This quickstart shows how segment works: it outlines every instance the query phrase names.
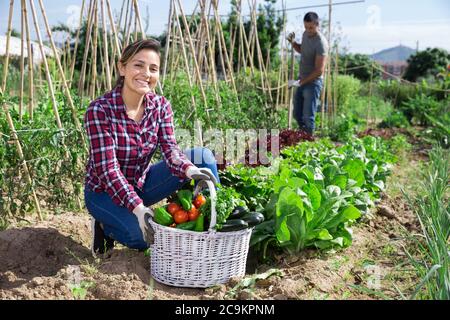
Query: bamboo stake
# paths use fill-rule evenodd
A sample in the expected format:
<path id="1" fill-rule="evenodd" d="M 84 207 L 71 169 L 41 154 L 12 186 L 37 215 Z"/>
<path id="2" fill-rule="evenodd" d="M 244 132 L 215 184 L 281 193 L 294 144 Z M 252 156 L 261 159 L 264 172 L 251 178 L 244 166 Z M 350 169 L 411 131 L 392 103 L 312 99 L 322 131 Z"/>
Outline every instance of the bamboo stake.
<path id="1" fill-rule="evenodd" d="M 257 26 L 256 9 L 256 0 L 253 1 L 252 14 L 253 24 L 255 39 L 256 49 L 258 58 L 258 62 L 260 66 L 261 71 L 261 75 L 263 88 L 264 88 L 264 83 L 266 83 L 266 86 L 269 99 L 271 104 L 273 104 L 272 92 L 270 83 L 267 72 L 265 68 L 265 66 L 259 41 Z M 249 6 L 250 4 L 250 0 L 249 1 Z"/>
<path id="2" fill-rule="evenodd" d="M 241 0 L 238 0 L 237 4 L 238 10 L 238 19 L 239 35 L 238 54 L 238 63 L 237 70 L 238 74 L 240 74 L 241 60 L 245 59 L 244 58 L 244 54 L 243 33 L 242 19 L 241 14 Z M 245 70 L 246 66 L 246 65 L 242 64 Z"/>
<path id="3" fill-rule="evenodd" d="M 188 22 L 187 24 L 186 18 L 184 14 L 182 5 L 180 0 L 177 0 L 178 5 L 181 15 L 182 20 L 184 25 L 185 26 L 191 52 L 195 53 L 194 52 L 194 48 L 191 37 Z M 207 99 L 202 82 L 201 80 L 199 83 L 200 90 L 204 101 L 205 106 L 205 110 L 208 118 L 210 121 L 210 118 L 207 103 Z M 194 59 L 195 70 L 199 79 L 201 79 L 201 76 L 200 71 L 194 54 L 193 61 Z M 182 36 L 181 32 L 179 36 Z"/>
<path id="4" fill-rule="evenodd" d="M 135 13 L 134 20 L 134 36 L 131 37 L 132 40 L 131 43 L 137 41 L 138 37 L 137 24 L 138 26 L 137 20 L 137 16 Z"/>
<path id="5" fill-rule="evenodd" d="M 374 65 L 375 64 L 371 63 L 371 73 L 369 87 L 369 101 L 367 109 L 367 115 L 366 117 L 367 127 L 370 127 L 370 113 L 371 109 L 372 93 L 372 87 L 373 77 Z"/>
<path id="6" fill-rule="evenodd" d="M 166 37 L 166 41 L 164 53 L 164 62 L 163 66 L 162 79 L 161 81 L 163 85 L 166 77 L 169 54 L 169 49 L 171 38 L 172 29 L 173 9 L 173 0 L 170 0 L 170 5 L 168 21 Z"/>
<path id="7" fill-rule="evenodd" d="M 85 77 L 87 65 L 87 61 L 89 53 L 89 48 L 91 44 L 91 36 L 93 23 L 93 19 L 94 11 L 96 0 L 91 0 L 88 15 L 87 22 L 86 41 L 84 54 L 83 59 L 82 67 L 80 75 L 79 84 L 78 90 L 81 97 L 83 96 L 83 94 L 85 86 Z"/>
<path id="8" fill-rule="evenodd" d="M 331 70 L 332 65 L 331 64 L 331 34 L 332 12 L 332 0 L 329 0 L 329 15 L 328 36 L 328 66 L 328 70 L 327 95 L 328 107 L 329 105 L 328 114 L 331 115 L 333 114 L 334 105 L 333 107 L 332 103 L 332 92 L 331 87 L 332 83 Z M 329 117 L 329 120 L 334 121 L 333 117 Z"/>
<path id="9" fill-rule="evenodd" d="M 96 93 L 96 89 L 97 67 L 97 57 L 98 35 L 98 21 L 97 2 L 96 1 L 94 10 L 95 14 L 94 18 L 93 45 L 93 60 L 91 66 L 92 73 L 90 87 L 90 96 L 92 100 L 95 98 Z"/>
<path id="10" fill-rule="evenodd" d="M 12 140 L 13 140 L 15 145 L 21 162 L 24 169 L 27 182 L 30 186 L 32 194 L 33 199 L 35 203 L 38 217 L 41 222 L 43 219 L 41 214 L 41 210 L 39 202 L 34 188 L 33 183 L 30 172 L 27 165 L 21 145 L 10 114 L 8 108 L 4 102 L 3 104 L 3 108 L 11 133 Z"/>
<path id="11" fill-rule="evenodd" d="M 80 32 L 83 26 L 83 14 L 85 6 L 85 0 L 82 0 L 82 4 L 80 14 L 79 23 L 79 27 L 77 30 L 76 38 L 75 42 L 73 58 L 70 68 L 69 82 L 71 86 L 72 84 L 73 78 L 76 60 L 77 55 L 78 45 L 80 38 Z"/>
<path id="12" fill-rule="evenodd" d="M 124 48 L 128 46 L 130 43 L 131 30 L 131 26 L 133 18 L 133 4 L 134 3 L 130 2 L 130 14 L 127 29 L 126 27 L 127 32 L 126 35 L 126 39 L 125 43 Z"/>
<path id="13" fill-rule="evenodd" d="M 233 24 L 231 24 L 230 27 L 230 35 L 231 43 L 230 47 L 229 56 L 233 62 L 234 60 L 234 49 L 238 32 L 237 29 L 238 29 L 238 25 L 236 25 L 234 31 L 233 30 Z M 237 1 L 240 2 L 241 0 Z"/>
<path id="14" fill-rule="evenodd" d="M 128 17 L 128 13 L 131 12 L 129 8 L 130 6 L 130 0 L 126 0 L 126 6 L 124 7 L 125 11 L 125 17 L 122 36 L 122 41 L 124 44 L 123 48 L 127 46 L 126 39 L 127 33 Z M 125 0 L 124 0 L 124 4 L 125 2 Z M 121 19 L 120 22 L 121 24 Z"/>
<path id="15" fill-rule="evenodd" d="M 208 41 L 206 38 L 206 32 L 209 30 L 205 30 L 206 28 L 206 24 L 204 23 L 204 19 L 206 7 L 205 2 L 204 0 L 201 0 L 196 3 L 201 5 L 200 6 L 200 15 L 201 19 L 200 28 L 198 28 L 196 34 L 195 38 L 198 39 L 197 44 L 197 60 L 200 67 L 200 72 L 206 71 L 209 81 L 209 73 L 207 68 L 205 71 L 205 64 L 203 60 L 205 56 L 204 51 L 206 45 L 210 46 L 209 45 Z M 194 78 L 194 82 L 198 81 Z"/>
<path id="16" fill-rule="evenodd" d="M 20 69 L 21 76 L 20 85 L 20 90 L 19 111 L 19 121 L 22 122 L 23 106 L 24 85 L 24 32 L 24 20 L 25 18 L 23 12 L 23 8 L 21 11 L 21 48 Z"/>
<path id="17" fill-rule="evenodd" d="M 103 43 L 104 51 L 104 58 L 105 64 L 104 64 L 106 71 L 106 79 L 107 89 L 110 90 L 112 89 L 111 78 L 111 74 L 109 62 L 109 55 L 108 44 L 107 29 L 105 11 L 104 4 L 104 0 L 101 0 L 101 13 L 102 17 L 103 35 L 104 45 Z"/>
<path id="18" fill-rule="evenodd" d="M 133 0 L 135 8 L 136 16 L 137 20 L 139 24 L 140 32 L 141 30 L 141 35 L 143 39 L 146 39 L 146 37 L 142 23 L 141 19 L 140 14 L 139 8 L 137 0 Z"/>
<path id="19" fill-rule="evenodd" d="M 242 18 L 242 14 L 240 17 L 240 22 L 242 33 L 243 38 L 245 46 L 245 49 L 243 48 L 243 52 L 244 56 L 243 55 L 244 63 L 245 68 L 247 65 L 247 59 L 245 56 L 245 51 L 246 49 L 248 54 L 250 51 L 251 53 L 250 46 L 249 42 L 247 38 L 247 37 L 243 23 Z M 253 75 L 255 74 L 255 70 L 253 59 L 254 58 L 250 57 L 250 64 L 251 74 Z"/>
<path id="20" fill-rule="evenodd" d="M 333 95 L 334 99 L 333 106 L 334 104 L 334 113 L 333 117 L 336 118 L 337 114 L 338 104 L 338 92 L 337 87 L 338 69 L 338 45 L 336 44 L 335 58 L 334 71 L 334 91 Z"/>
<path id="21" fill-rule="evenodd" d="M 288 122 L 288 129 L 291 129 L 292 127 L 293 107 L 294 107 L 293 104 L 294 87 L 292 87 L 289 92 L 289 103 Z M 292 45 L 291 46 L 291 53 L 290 60 L 291 62 L 289 79 L 293 79 L 294 75 L 294 49 Z"/>
<path id="22" fill-rule="evenodd" d="M 178 52 L 178 41 L 182 42 L 176 34 L 176 28 L 173 28 L 172 35 L 173 40 L 174 38 L 172 49 L 171 51 L 172 53 L 169 58 L 170 61 L 171 59 L 171 65 L 170 69 L 172 70 L 171 75 L 171 82 L 175 78 L 178 72 L 178 66 L 179 62 L 183 55 L 177 54 L 175 58 L 172 58 L 175 56 L 175 52 Z M 189 21 L 189 30 L 193 22 L 194 24 L 195 22 L 195 15 L 199 6 L 199 2 L 196 2 L 193 12 Z M 175 16 L 174 14 L 173 19 L 173 23 L 175 23 Z M 175 1 L 174 3 L 173 1 L 174 5 L 175 7 Z M 184 39 L 183 37 L 183 41 L 185 41 Z"/>
<path id="23" fill-rule="evenodd" d="M 216 65 L 215 65 L 213 49 L 210 44 L 212 44 L 209 29 L 210 27 L 208 21 L 209 18 L 206 17 L 206 10 L 205 12 L 206 4 L 206 0 L 200 0 L 203 15 L 202 16 L 202 25 L 204 25 L 206 33 L 206 41 L 208 42 L 208 46 L 209 60 L 212 79 L 217 106 L 220 108 L 222 104 L 220 99 L 218 86 L 217 81 Z M 201 75 L 198 71 L 197 75 L 200 84 L 202 82 Z M 209 11 L 208 14 L 209 16 Z"/>
<path id="24" fill-rule="evenodd" d="M 178 53 L 178 41 L 175 40 L 176 34 L 175 22 L 176 23 L 175 17 L 176 19 L 175 14 L 173 14 L 171 24 L 172 22 L 173 27 L 172 28 L 172 34 L 171 38 L 173 39 L 172 42 L 172 46 L 169 45 L 168 51 L 169 50 L 170 50 L 168 58 L 168 61 L 170 58 L 170 81 L 172 84 L 174 80 L 178 73 L 178 68 L 174 67 L 179 64 L 178 63 L 179 58 L 181 54 L 176 54 L 174 53 Z M 174 0 L 170 0 L 172 1 L 172 9 L 174 9 Z M 167 70 L 166 75 L 168 72 Z"/>
<path id="25" fill-rule="evenodd" d="M 106 90 L 110 90 L 111 89 L 107 89 L 106 75 L 105 77 L 106 72 L 105 63 L 101 63 L 101 71 L 98 75 L 98 79 L 96 82 L 96 92 L 101 92 Z M 103 51 L 100 45 L 98 45 L 99 62 L 100 61 L 104 61 L 104 49 Z M 100 29 L 99 31 L 99 41 L 102 41 L 102 35 L 100 35 Z"/>
<path id="26" fill-rule="evenodd" d="M 286 13 L 285 0 L 282 0 L 283 16 L 283 21 L 282 38 L 280 46 L 281 48 L 281 61 L 280 68 L 278 74 L 277 88 L 276 97 L 276 101 L 275 108 L 278 109 L 279 107 L 281 94 L 279 93 L 283 91 L 282 87 L 280 88 L 282 77 L 284 66 L 284 51 L 286 35 Z"/>
<path id="27" fill-rule="evenodd" d="M 13 10 L 14 0 L 10 0 L 9 14 L 8 19 L 8 27 L 6 41 L 6 46 L 5 61 L 4 65 L 3 74 L 2 91 L 6 91 L 6 84 L 8 71 L 9 63 L 9 56 L 10 42 L 12 27 L 12 22 Z"/>
<path id="28" fill-rule="evenodd" d="M 32 46 L 30 38 L 30 31 L 28 21 L 28 16 L 26 0 L 22 0 L 22 6 L 24 18 L 24 22 L 26 34 L 28 63 L 28 83 L 29 89 L 28 87 L 29 92 L 28 109 L 29 116 L 32 121 L 33 118 L 34 93 L 34 85 L 33 80 L 34 76 L 33 53 Z M 39 75 L 40 77 L 40 72 Z"/>
<path id="29" fill-rule="evenodd" d="M 261 85 L 263 91 L 266 96 L 268 95 L 271 103 L 273 103 L 272 95 L 270 91 L 270 86 L 266 87 L 265 84 L 265 79 L 267 82 L 267 76 L 264 69 L 264 64 L 259 43 L 258 33 L 257 29 L 256 12 L 256 0 L 253 1 L 253 7 L 250 3 L 250 0 L 248 0 L 249 5 L 251 9 L 252 15 L 252 33 L 254 37 L 254 43 L 252 47 L 256 47 L 256 53 L 258 58 L 258 62 L 260 71 Z M 265 101 L 265 105 L 266 111 L 269 107 Z M 252 50 L 251 59 L 253 59 L 253 48 Z"/>
<path id="30" fill-rule="evenodd" d="M 30 0 L 30 6 L 37 36 L 40 50 L 43 61 L 44 66 L 49 89 L 52 102 L 53 110 L 55 115 L 56 121 L 58 127 L 62 133 L 63 128 L 61 122 L 58 109 L 57 101 L 56 101 L 53 83 L 50 72 L 47 59 L 45 53 L 43 44 L 38 23 L 36 12 L 34 5 L 33 0 Z"/>
<path id="31" fill-rule="evenodd" d="M 119 43 L 118 34 L 115 24 L 109 0 L 106 0 L 107 7 L 108 11 L 108 14 L 112 30 L 114 41 L 116 51 L 117 49 L 117 53 L 119 56 L 121 52 L 121 48 Z M 120 21 L 119 23 L 119 29 L 120 27 Z"/>
<path id="32" fill-rule="evenodd" d="M 192 76 L 191 78 L 189 63 L 185 46 L 183 40 L 181 43 L 181 47 L 186 69 L 188 80 L 189 86 L 191 90 L 192 91 L 193 91 L 193 87 Z M 182 39 L 183 39 L 181 26 L 180 23 L 176 6 L 174 5 L 173 10 L 174 8 L 175 15 L 174 15 L 178 29 L 179 34 Z M 197 118 L 197 107 L 194 95 L 192 94 L 191 93 L 191 98 L 194 109 L 194 113 L 196 118 Z"/>
<path id="33" fill-rule="evenodd" d="M 225 38 L 223 32 L 222 26 L 220 22 L 220 17 L 218 13 L 218 0 L 214 1 L 214 11 L 216 18 L 217 21 L 219 21 L 218 25 L 219 33 L 219 39 L 220 37 L 219 45 L 221 41 L 224 49 L 225 60 L 226 62 L 229 74 L 229 77 L 231 81 L 233 90 L 235 94 L 236 98 L 238 102 L 238 106 L 240 109 L 240 105 L 237 90 L 235 81 L 233 71 L 232 65 L 230 61 L 230 58 L 226 49 L 226 45 Z"/>
<path id="34" fill-rule="evenodd" d="M 57 64 L 62 80 L 64 91 L 69 103 L 69 107 L 72 113 L 72 116 L 76 127 L 81 133 L 82 129 L 79 122 L 77 114 L 71 95 L 70 90 L 67 84 L 66 78 L 58 55 L 58 52 L 54 43 L 50 27 L 49 26 L 42 0 L 39 0 L 39 2 L 47 32 L 50 42 Z M 83 144 L 86 149 L 87 149 L 86 143 L 83 135 L 81 135 Z M 29 1 L 32 3 L 32 0 Z"/>

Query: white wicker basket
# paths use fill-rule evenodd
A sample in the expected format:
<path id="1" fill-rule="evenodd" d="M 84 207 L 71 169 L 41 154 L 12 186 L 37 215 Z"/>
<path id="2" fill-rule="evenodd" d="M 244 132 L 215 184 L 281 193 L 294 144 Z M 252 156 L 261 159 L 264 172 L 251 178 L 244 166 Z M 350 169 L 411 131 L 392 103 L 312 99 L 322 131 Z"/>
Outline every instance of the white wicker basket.
<path id="1" fill-rule="evenodd" d="M 151 247 L 151 275 L 155 280 L 164 284 L 179 287 L 190 287 L 203 288 L 222 283 L 226 283 L 231 277 L 244 276 L 252 228 L 231 232 L 216 232 L 214 228 L 216 221 L 216 212 L 215 208 L 216 196 L 214 184 L 210 181 L 200 181 L 193 194 L 197 195 L 202 189 L 205 182 L 210 191 L 211 207 L 211 218 L 209 230 L 204 232 L 198 232 L 163 226 L 150 219 L 150 223 L 155 232 L 154 243 Z"/>

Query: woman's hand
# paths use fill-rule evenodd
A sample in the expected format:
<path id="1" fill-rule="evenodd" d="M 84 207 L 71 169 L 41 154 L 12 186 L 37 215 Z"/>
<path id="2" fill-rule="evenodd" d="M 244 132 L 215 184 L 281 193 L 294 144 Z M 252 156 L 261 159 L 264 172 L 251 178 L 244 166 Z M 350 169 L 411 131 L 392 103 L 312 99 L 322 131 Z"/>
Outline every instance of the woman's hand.
<path id="1" fill-rule="evenodd" d="M 217 179 L 209 168 L 199 168 L 195 166 L 189 166 L 187 170 L 186 171 L 186 176 L 191 179 L 198 180 L 209 180 L 213 182 L 215 184 L 217 184 Z"/>
<path id="2" fill-rule="evenodd" d="M 141 204 L 136 207 L 133 211 L 133 212 L 136 216 L 138 220 L 139 226 L 143 235 L 144 240 L 149 244 L 152 244 L 153 242 L 154 231 L 148 221 L 154 214 L 152 210 L 141 203 Z"/>

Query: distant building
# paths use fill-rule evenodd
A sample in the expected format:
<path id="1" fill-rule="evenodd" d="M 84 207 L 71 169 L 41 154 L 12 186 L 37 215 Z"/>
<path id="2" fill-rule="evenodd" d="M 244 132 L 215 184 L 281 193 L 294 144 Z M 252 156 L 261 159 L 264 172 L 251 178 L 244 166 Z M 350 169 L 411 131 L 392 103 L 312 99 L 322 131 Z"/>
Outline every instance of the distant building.
<path id="1" fill-rule="evenodd" d="M 9 55 L 12 56 L 20 57 L 21 53 L 21 39 L 16 37 L 10 37 L 9 51 Z M 31 48 L 33 59 L 34 64 L 36 65 L 41 63 L 43 59 L 42 58 L 38 42 L 31 41 Z M 6 43 L 7 37 L 4 35 L 0 35 L 0 56 L 6 55 Z M 46 56 L 53 57 L 53 52 L 51 48 L 44 46 L 44 52 Z M 24 56 L 28 58 L 28 48 L 25 40 L 24 47 Z"/>
<path id="2" fill-rule="evenodd" d="M 416 52 L 416 50 L 405 46 L 400 45 L 395 47 L 383 50 L 370 56 L 373 60 L 380 64 L 385 72 L 382 75 L 383 79 L 394 79 L 397 77 L 402 77 L 408 65 L 407 60 L 410 56 Z"/>

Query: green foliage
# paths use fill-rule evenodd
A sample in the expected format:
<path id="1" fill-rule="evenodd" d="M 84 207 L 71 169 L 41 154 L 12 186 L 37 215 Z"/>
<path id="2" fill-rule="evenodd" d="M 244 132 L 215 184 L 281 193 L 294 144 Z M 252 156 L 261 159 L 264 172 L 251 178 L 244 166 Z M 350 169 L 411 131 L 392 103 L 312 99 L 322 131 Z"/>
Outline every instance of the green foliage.
<path id="1" fill-rule="evenodd" d="M 241 198 L 241 196 L 234 188 L 230 187 L 220 186 L 217 190 L 216 206 L 215 207 L 217 216 L 216 225 L 217 230 L 221 229 L 223 224 L 226 220 L 234 208 L 245 205 L 245 202 Z M 206 203 L 200 208 L 200 212 L 204 215 L 206 221 L 206 225 L 209 225 L 211 217 L 211 198 L 207 197 Z"/>
<path id="2" fill-rule="evenodd" d="M 381 66 L 376 62 L 371 59 L 368 55 L 362 54 L 348 54 L 344 55 L 340 55 L 338 61 L 338 65 L 341 73 L 352 76 L 362 81 L 367 82 L 367 81 L 379 79 L 381 76 Z"/>
<path id="3" fill-rule="evenodd" d="M 350 116 L 345 116 L 344 114 L 340 114 L 335 120 L 333 124 L 329 125 L 328 129 L 326 132 L 329 137 L 334 141 L 344 142 L 348 141 L 353 137 L 355 133 L 356 124 L 354 118 Z"/>
<path id="4" fill-rule="evenodd" d="M 68 103 L 62 93 L 57 93 L 56 97 L 61 120 L 65 129 L 61 132 L 57 127 L 53 112 L 52 102 L 48 100 L 42 100 L 38 102 L 34 111 L 34 117 L 32 121 L 27 113 L 20 122 L 16 105 L 8 98 L 4 97 L 5 103 L 11 106 L 10 113 L 22 146 L 23 152 L 39 198 L 51 207 L 56 207 L 60 210 L 65 208 L 74 210 L 78 207 L 76 199 L 81 197 L 85 168 L 86 153 L 81 142 L 83 133 L 75 128 L 71 112 L 65 107 Z M 12 140 L 9 127 L 3 112 L 0 116 L 0 126 L 2 134 L 0 138 L 0 212 L 8 213 L 12 216 L 22 216 L 35 209 L 35 204 L 31 197 L 31 186 L 27 184 L 23 173 L 22 162 L 17 153 L 16 147 Z M 80 106 L 78 117 L 81 124 L 84 111 L 83 103 L 74 95 L 74 104 Z M 63 148 L 63 141 L 67 148 Z"/>
<path id="5" fill-rule="evenodd" d="M 221 175 L 221 180 L 224 185 L 231 186 L 243 195 L 243 199 L 251 210 L 260 210 L 264 213 L 266 220 L 255 228 L 250 244 L 265 254 L 269 244 L 276 244 L 291 252 L 297 252 L 306 247 L 328 248 L 333 246 L 344 247 L 350 245 L 352 237 L 349 227 L 361 214 L 366 214 L 385 187 L 386 177 L 390 174 L 391 164 L 395 159 L 381 140 L 373 137 L 366 137 L 362 139 L 356 139 L 336 149 L 327 139 L 314 142 L 307 142 L 282 150 L 282 158 L 276 158 L 270 167 L 262 167 L 250 168 L 240 165 L 229 167 Z"/>
<path id="6" fill-rule="evenodd" d="M 397 110 L 392 112 L 378 125 L 381 128 L 395 128 L 393 127 L 400 128 L 406 128 L 410 126 L 410 124 L 408 120 L 404 114 L 400 111 Z"/>
<path id="7" fill-rule="evenodd" d="M 408 66 L 406 70 L 404 75 L 404 79 L 415 82 L 421 78 L 434 77 L 438 75 L 442 68 L 446 68 L 450 63 L 450 53 L 443 49 L 437 48 L 427 48 L 426 50 L 417 52 L 408 59 Z"/>
<path id="8" fill-rule="evenodd" d="M 361 82 L 356 78 L 352 76 L 344 75 L 339 75 L 335 84 L 337 88 L 337 99 L 338 107 L 340 111 L 345 111 L 358 95 L 361 88 Z"/>
<path id="9" fill-rule="evenodd" d="M 427 96 L 425 94 L 421 94 L 409 99 L 405 102 L 399 108 L 407 118 L 409 122 L 417 122 L 419 125 L 428 126 L 431 124 L 426 115 L 434 115 L 438 117 L 442 116 L 446 113 L 450 111 L 449 108 L 448 102 L 441 102 L 436 101 L 433 97 Z"/>
<path id="10" fill-rule="evenodd" d="M 194 119 L 200 120 L 204 128 L 211 128 L 223 129 L 274 128 L 280 125 L 285 120 L 286 116 L 280 117 L 274 109 L 266 108 L 267 99 L 261 91 L 255 87 L 251 77 L 243 74 L 237 77 L 237 82 L 239 101 L 237 101 L 234 93 L 231 87 L 224 82 L 219 81 L 219 95 L 221 103 L 221 107 L 217 106 L 215 91 L 212 86 L 205 89 L 207 98 L 207 109 L 204 103 L 199 86 L 196 86 L 191 91 L 187 77 L 184 73 L 178 73 L 176 77 L 173 81 L 167 80 L 164 85 L 164 94 L 170 101 L 175 114 L 176 127 L 193 130 L 194 126 Z M 191 94 L 195 99 L 197 108 L 195 113 L 192 103 Z M 285 114 L 285 110 L 281 110 L 280 113 Z"/>
<path id="11" fill-rule="evenodd" d="M 94 286 L 95 284 L 94 282 L 90 281 L 82 281 L 78 284 L 71 284 L 70 287 L 71 292 L 75 300 L 84 300 L 87 294 L 88 289 Z"/>
<path id="12" fill-rule="evenodd" d="M 448 202 L 448 193 L 450 174 L 449 165 L 450 161 L 449 152 L 436 146 L 430 154 L 430 162 L 421 174 L 421 180 L 418 191 L 415 195 L 404 193 L 410 205 L 420 222 L 422 234 L 410 236 L 415 242 L 418 252 L 417 254 L 408 253 L 411 262 L 417 274 L 421 280 L 411 298 L 413 299 L 417 297 L 434 300 L 450 300 L 450 262 L 449 247 L 450 225 L 450 216 Z"/>
<path id="13" fill-rule="evenodd" d="M 401 134 L 397 134 L 390 139 L 386 140 L 386 143 L 390 152 L 397 155 L 401 153 L 408 152 L 412 150 L 412 146 L 408 141 L 407 137 L 405 135 Z"/>
<path id="14" fill-rule="evenodd" d="M 376 95 L 370 96 L 358 96 L 350 101 L 348 109 L 346 110 L 347 115 L 351 116 L 359 121 L 356 123 L 361 123 L 366 120 L 369 114 L 369 117 L 377 120 L 386 118 L 393 111 L 393 107 L 390 101 L 386 101 L 380 97 Z"/>
<path id="15" fill-rule="evenodd" d="M 388 80 L 379 82 L 377 90 L 380 95 L 386 100 L 391 101 L 395 108 L 400 106 L 409 99 L 415 97 L 418 92 L 418 87 L 405 84 L 403 84 L 400 82 L 392 80 Z"/>

